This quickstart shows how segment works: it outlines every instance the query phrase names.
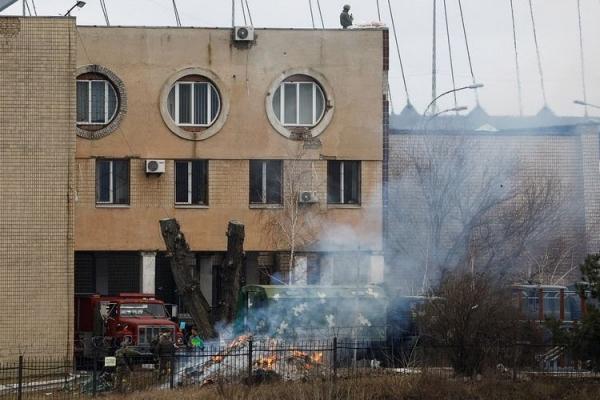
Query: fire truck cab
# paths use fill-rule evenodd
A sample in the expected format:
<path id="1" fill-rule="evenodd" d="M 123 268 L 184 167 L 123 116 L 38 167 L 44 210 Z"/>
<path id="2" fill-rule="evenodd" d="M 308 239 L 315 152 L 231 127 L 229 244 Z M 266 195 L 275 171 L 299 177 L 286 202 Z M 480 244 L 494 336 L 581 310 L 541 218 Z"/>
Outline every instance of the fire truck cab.
<path id="1" fill-rule="evenodd" d="M 176 317 L 176 309 L 174 305 L 170 312 L 163 301 L 156 299 L 153 295 L 137 293 L 122 293 L 117 296 L 102 296 L 97 294 L 87 295 L 75 295 L 75 352 L 86 357 L 91 357 L 95 352 L 100 350 L 111 353 L 125 340 L 132 345 L 145 352 L 150 352 L 152 341 L 162 333 L 170 333 L 174 342 L 181 342 L 182 336 L 177 324 L 170 319 Z"/>

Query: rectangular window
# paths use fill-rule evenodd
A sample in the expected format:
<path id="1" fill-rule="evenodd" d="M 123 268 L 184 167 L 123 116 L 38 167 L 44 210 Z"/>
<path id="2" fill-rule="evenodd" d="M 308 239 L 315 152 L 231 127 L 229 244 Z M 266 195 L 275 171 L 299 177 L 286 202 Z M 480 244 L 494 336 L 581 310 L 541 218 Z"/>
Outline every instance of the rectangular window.
<path id="1" fill-rule="evenodd" d="M 96 204 L 129 204 L 129 160 L 114 160 L 100 159 L 96 161 Z"/>
<path id="2" fill-rule="evenodd" d="M 208 205 L 208 160 L 194 160 L 192 161 L 175 161 L 175 200 L 176 204 L 200 205 Z"/>
<path id="3" fill-rule="evenodd" d="M 281 160 L 250 160 L 250 204 L 282 204 L 282 186 L 283 180 L 282 176 L 283 164 Z"/>
<path id="4" fill-rule="evenodd" d="M 328 177 L 328 204 L 360 204 L 360 161 L 333 161 L 328 161 L 327 171 Z"/>

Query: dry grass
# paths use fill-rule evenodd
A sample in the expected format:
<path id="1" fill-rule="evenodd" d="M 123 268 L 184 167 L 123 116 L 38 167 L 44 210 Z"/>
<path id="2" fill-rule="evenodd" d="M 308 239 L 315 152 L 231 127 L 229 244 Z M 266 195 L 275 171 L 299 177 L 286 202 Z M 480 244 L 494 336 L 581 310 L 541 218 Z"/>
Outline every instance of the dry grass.
<path id="1" fill-rule="evenodd" d="M 275 400 L 419 400 L 574 400 L 600 400 L 600 382 L 596 381 L 545 379 L 516 383 L 504 380 L 485 380 L 481 382 L 466 382 L 424 375 L 420 376 L 374 377 L 349 380 L 339 380 L 335 383 L 328 381 L 305 383 L 278 383 L 249 387 L 242 385 L 218 385 L 202 388 L 189 388 L 176 391 L 164 391 L 142 392 L 120 396 L 112 396 L 104 399 L 117 400 L 126 399 L 131 400 L 260 400 L 264 399 Z"/>

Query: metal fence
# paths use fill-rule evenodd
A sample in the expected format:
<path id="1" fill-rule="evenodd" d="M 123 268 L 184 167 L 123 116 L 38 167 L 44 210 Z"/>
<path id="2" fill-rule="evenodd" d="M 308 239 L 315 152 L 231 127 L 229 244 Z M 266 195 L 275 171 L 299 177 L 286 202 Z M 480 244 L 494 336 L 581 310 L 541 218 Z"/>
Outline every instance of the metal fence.
<path id="1" fill-rule="evenodd" d="M 160 356 L 128 349 L 110 357 L 100 356 L 62 361 L 20 356 L 16 361 L 0 363 L 0 399 L 66 399 L 91 397 L 104 393 L 123 393 L 151 389 L 171 389 L 191 385 L 206 385 L 214 383 L 241 383 L 246 384 L 282 381 L 305 381 L 313 379 L 342 379 L 368 375 L 395 374 L 433 374 L 450 377 L 454 375 L 453 360 L 457 349 L 447 347 L 415 346 L 413 342 L 401 341 L 381 343 L 359 340 L 289 340 L 242 337 L 230 342 L 213 343 L 200 350 L 179 349 L 175 354 Z M 548 346 L 516 345 L 495 350 L 487 355 L 481 367 L 487 371 L 510 379 L 539 375 L 559 375 L 569 377 L 598 377 L 583 364 L 574 360 L 562 348 Z"/>

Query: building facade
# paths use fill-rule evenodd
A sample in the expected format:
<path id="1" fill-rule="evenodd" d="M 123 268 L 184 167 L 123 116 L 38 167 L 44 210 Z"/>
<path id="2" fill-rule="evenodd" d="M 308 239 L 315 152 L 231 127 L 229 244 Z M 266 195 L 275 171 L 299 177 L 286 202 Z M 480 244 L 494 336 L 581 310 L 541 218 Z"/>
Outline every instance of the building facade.
<path id="1" fill-rule="evenodd" d="M 382 182 L 387 36 L 387 30 L 316 30 L 256 29 L 253 41 L 234 41 L 231 29 L 116 27 L 78 27 L 76 81 L 77 136 L 75 167 L 75 292 L 112 294 L 135 291 L 153 293 L 169 302 L 179 301 L 159 227 L 160 218 L 177 218 L 196 257 L 197 271 L 206 298 L 215 306 L 219 300 L 219 269 L 226 242 L 227 222 L 235 219 L 245 224 L 246 283 L 330 284 L 356 282 L 378 282 L 383 279 Z M 290 243 L 297 249 L 294 264 L 290 269 Z"/>
<path id="2" fill-rule="evenodd" d="M 507 271 L 511 268 L 517 267 L 509 277 L 516 281 L 528 280 L 548 284 L 571 284 L 579 279 L 579 264 L 587 253 L 599 252 L 600 245 L 600 233 L 598 229 L 600 177 L 600 140 L 597 120 L 586 118 L 556 116 L 546 108 L 534 117 L 503 117 L 489 116 L 479 107 L 464 116 L 442 116 L 432 119 L 422 117 L 408 107 L 402 114 L 393 116 L 391 124 L 388 196 L 391 204 L 401 204 L 413 220 L 425 215 L 423 203 L 414 200 L 420 198 L 415 193 L 424 187 L 415 176 L 408 173 L 412 157 L 425 157 L 427 152 L 446 144 L 466 146 L 459 154 L 466 159 L 465 165 L 472 169 L 466 175 L 479 177 L 485 171 L 509 171 L 506 177 L 495 181 L 488 177 L 488 182 L 497 182 L 498 191 L 503 185 L 516 187 L 534 184 L 540 191 L 548 181 L 556 184 L 555 190 L 562 205 L 555 215 L 548 215 L 550 227 L 544 234 L 553 239 L 538 257 L 531 251 L 514 265 L 496 266 Z M 406 232 L 407 226 L 401 224 L 392 211 L 389 216 L 386 237 L 387 256 L 386 263 L 391 281 L 408 293 L 422 293 L 427 268 L 423 262 L 398 251 L 395 240 Z M 476 200 L 477 193 L 481 193 L 481 178 L 461 195 L 466 199 Z M 435 278 L 436 271 L 429 271 L 429 278 Z M 525 248 L 533 246 L 533 241 L 523 244 Z M 419 221 L 425 224 L 425 217 Z"/>
<path id="3" fill-rule="evenodd" d="M 3 308 L 0 318 L 0 358 L 13 358 L 19 354 L 70 358 L 73 335 L 73 201 L 75 134 L 74 76 L 76 64 L 76 31 L 74 18 L 34 18 L 0 17 L 0 197 L 2 204 L 0 208 L 0 298 Z"/>

